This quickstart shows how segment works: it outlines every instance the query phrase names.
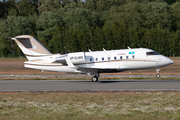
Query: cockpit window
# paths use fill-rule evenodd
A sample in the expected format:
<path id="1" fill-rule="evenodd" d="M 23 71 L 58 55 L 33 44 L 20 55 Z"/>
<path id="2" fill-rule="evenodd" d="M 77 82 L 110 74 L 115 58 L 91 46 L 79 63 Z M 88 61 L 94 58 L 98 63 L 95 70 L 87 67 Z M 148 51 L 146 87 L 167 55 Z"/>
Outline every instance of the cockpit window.
<path id="1" fill-rule="evenodd" d="M 146 52 L 146 55 L 161 55 L 159 53 L 155 52 Z"/>

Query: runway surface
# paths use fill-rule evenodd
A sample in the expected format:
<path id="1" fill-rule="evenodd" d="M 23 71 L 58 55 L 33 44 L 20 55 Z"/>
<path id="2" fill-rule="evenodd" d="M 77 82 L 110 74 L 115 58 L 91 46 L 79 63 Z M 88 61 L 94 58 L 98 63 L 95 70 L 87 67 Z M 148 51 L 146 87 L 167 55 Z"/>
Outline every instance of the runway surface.
<path id="1" fill-rule="evenodd" d="M 97 82 L 93 82 L 89 80 L 4 80 L 0 81 L 0 92 L 14 92 L 12 91 L 23 92 L 23 91 L 30 92 L 49 91 L 51 92 L 56 91 L 54 92 L 65 91 L 70 91 L 85 92 L 89 92 L 108 91 L 155 91 L 180 91 L 180 80 L 170 80 L 172 79 L 166 80 L 157 79 L 153 80 L 147 79 L 143 79 L 141 80 L 100 80 Z"/>

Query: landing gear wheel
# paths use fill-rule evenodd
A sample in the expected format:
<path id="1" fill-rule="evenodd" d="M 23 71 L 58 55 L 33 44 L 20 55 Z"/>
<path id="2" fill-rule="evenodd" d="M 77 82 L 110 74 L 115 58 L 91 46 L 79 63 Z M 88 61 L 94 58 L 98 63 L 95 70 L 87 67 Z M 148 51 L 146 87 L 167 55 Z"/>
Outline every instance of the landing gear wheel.
<path id="1" fill-rule="evenodd" d="M 98 77 L 94 76 L 93 75 L 92 80 L 93 82 L 97 82 L 98 81 Z"/>
<path id="2" fill-rule="evenodd" d="M 159 72 L 160 70 L 158 67 L 156 71 L 157 71 L 156 77 L 159 78 L 160 76 Z"/>
<path id="3" fill-rule="evenodd" d="M 159 78 L 160 78 L 160 74 L 156 74 L 156 77 Z"/>

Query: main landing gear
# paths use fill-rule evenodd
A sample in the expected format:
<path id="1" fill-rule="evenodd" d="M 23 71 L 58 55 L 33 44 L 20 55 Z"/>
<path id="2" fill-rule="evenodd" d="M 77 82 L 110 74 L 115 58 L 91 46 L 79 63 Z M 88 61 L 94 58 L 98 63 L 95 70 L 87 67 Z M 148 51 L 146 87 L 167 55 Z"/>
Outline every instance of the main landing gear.
<path id="1" fill-rule="evenodd" d="M 98 77 L 97 76 L 93 76 L 92 79 L 93 82 L 97 82 L 98 81 Z"/>
<path id="2" fill-rule="evenodd" d="M 97 82 L 98 81 L 98 77 L 101 77 L 99 76 L 101 75 L 97 74 L 93 76 L 92 79 L 93 82 Z"/>
<path id="3" fill-rule="evenodd" d="M 157 71 L 156 77 L 159 78 L 160 76 L 159 72 L 160 70 L 158 67 L 156 71 Z"/>

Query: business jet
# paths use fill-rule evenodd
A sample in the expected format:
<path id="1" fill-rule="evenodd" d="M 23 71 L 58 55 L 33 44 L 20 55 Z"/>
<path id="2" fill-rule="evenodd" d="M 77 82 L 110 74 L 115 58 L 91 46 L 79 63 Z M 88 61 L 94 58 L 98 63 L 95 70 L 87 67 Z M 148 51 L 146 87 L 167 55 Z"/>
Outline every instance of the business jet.
<path id="1" fill-rule="evenodd" d="M 38 69 L 44 71 L 44 70 L 48 71 L 52 71 L 70 73 L 86 73 L 90 76 L 92 76 L 92 81 L 94 82 L 98 81 L 99 76 L 100 77 L 99 73 L 108 73 L 121 72 L 129 70 L 136 70 L 145 69 L 156 68 L 157 73 L 156 77 L 160 77 L 159 70 L 160 67 L 163 67 L 171 64 L 175 62 L 172 60 L 158 53 L 153 50 L 145 48 L 139 48 L 131 49 L 129 46 L 128 49 L 112 50 L 105 50 L 103 47 L 103 51 L 93 51 L 89 50 L 89 52 L 77 52 L 65 54 L 52 54 L 42 45 L 33 37 L 29 35 L 20 35 L 22 36 L 11 37 L 11 39 L 15 41 L 27 58 L 29 60 L 23 63 L 26 68 Z"/>

